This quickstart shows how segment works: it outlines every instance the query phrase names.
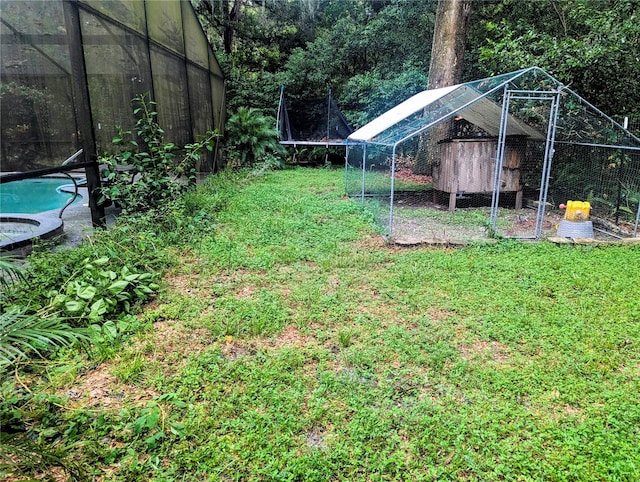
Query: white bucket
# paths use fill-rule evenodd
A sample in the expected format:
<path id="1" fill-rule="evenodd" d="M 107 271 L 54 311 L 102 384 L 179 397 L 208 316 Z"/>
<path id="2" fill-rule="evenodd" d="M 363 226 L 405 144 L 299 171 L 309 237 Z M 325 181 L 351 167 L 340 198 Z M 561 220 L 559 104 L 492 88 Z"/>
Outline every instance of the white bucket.
<path id="1" fill-rule="evenodd" d="M 564 238 L 594 238 L 593 225 L 591 221 L 575 221 L 561 220 L 557 230 L 557 236 Z"/>

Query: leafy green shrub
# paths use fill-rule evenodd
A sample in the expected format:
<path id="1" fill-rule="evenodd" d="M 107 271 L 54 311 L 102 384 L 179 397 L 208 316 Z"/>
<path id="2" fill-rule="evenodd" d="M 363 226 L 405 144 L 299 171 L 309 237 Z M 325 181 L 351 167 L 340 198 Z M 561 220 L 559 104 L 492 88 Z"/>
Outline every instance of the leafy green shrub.
<path id="1" fill-rule="evenodd" d="M 185 145 L 182 149 L 173 143 L 165 142 L 164 131 L 157 122 L 157 113 L 154 109 L 156 105 L 143 94 L 133 99 L 135 105 L 134 112 L 139 118 L 136 124 L 135 135 L 130 131 L 125 131 L 119 128 L 117 136 L 113 138 L 112 143 L 121 148 L 119 153 L 103 156 L 100 160 L 106 167 L 102 173 L 107 182 L 102 189 L 102 203 L 110 199 L 128 212 L 141 212 L 163 206 L 169 201 L 175 199 L 191 185 L 195 184 L 198 160 L 204 149 L 212 151 L 218 136 L 217 132 L 209 131 L 194 143 Z"/>
<path id="2" fill-rule="evenodd" d="M 278 142 L 275 121 L 272 117 L 263 115 L 260 110 L 253 108 L 240 107 L 229 119 L 226 126 L 228 153 L 240 167 L 252 166 L 258 162 L 263 161 L 268 154 L 275 154 L 284 155 L 286 152 L 283 146 Z"/>
<path id="3" fill-rule="evenodd" d="M 23 275 L 22 271 L 19 266 L 16 265 L 15 260 L 8 257 L 2 256 L 0 259 L 0 294 L 1 294 L 12 285 L 13 282 L 23 279 Z"/>
<path id="4" fill-rule="evenodd" d="M 92 323 L 98 322 L 110 315 L 130 312 L 133 304 L 142 302 L 150 297 L 160 287 L 154 282 L 156 277 L 151 273 L 135 271 L 125 265 L 117 271 L 109 268 L 109 258 L 103 257 L 92 261 L 87 258 L 78 274 L 71 279 L 58 290 L 53 290 L 49 293 L 53 309 L 58 310 L 68 316 L 76 319 L 76 323 L 84 325 L 87 320 Z"/>

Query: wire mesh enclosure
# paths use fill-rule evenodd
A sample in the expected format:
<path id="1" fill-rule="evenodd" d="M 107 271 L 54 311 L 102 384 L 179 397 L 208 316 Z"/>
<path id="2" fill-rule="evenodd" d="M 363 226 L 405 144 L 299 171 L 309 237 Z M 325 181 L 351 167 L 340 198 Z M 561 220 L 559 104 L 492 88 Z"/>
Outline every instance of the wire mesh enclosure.
<path id="1" fill-rule="evenodd" d="M 118 1 L 83 0 L 0 0 L 0 30 L 1 40 L 0 85 L 2 146 L 0 156 L 2 171 L 27 171 L 58 166 L 81 148 L 84 155 L 79 160 L 89 160 L 110 148 L 118 126 L 130 130 L 135 124 L 130 100 L 145 92 L 157 103 L 158 121 L 165 130 L 167 140 L 181 145 L 194 141 L 197 134 L 216 129 L 223 131 L 225 100 L 223 74 L 190 3 L 177 0 L 155 1 L 124 0 Z M 215 152 L 201 162 L 200 171 L 215 170 L 217 161 Z"/>
<path id="2" fill-rule="evenodd" d="M 571 200 L 587 201 L 591 207 L 589 222 L 596 239 L 612 239 L 637 237 L 640 212 L 640 139 L 540 69 L 533 68 L 495 77 L 420 93 L 397 106 L 349 136 L 346 164 L 346 191 L 370 205 L 391 241 L 403 243 L 440 242 L 464 242 L 497 236 L 530 239 L 556 236 L 565 216 L 562 208 Z"/>

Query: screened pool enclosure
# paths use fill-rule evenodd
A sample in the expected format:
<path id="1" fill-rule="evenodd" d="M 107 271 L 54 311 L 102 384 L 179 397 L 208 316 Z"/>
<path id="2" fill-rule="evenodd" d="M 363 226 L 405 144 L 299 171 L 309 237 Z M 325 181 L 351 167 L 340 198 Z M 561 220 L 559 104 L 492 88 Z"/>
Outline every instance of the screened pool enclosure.
<path id="1" fill-rule="evenodd" d="M 224 76 L 189 1 L 98 0 L 0 0 L 1 61 L 0 66 L 1 136 L 0 163 L 2 172 L 24 173 L 55 169 L 65 163 L 69 166 L 86 164 L 96 160 L 98 154 L 109 151 L 118 126 L 130 131 L 135 125 L 131 101 L 137 95 L 146 93 L 157 103 L 158 121 L 165 131 L 166 140 L 181 146 L 194 141 L 196 136 L 210 130 L 223 131 L 225 114 Z M 200 171 L 215 171 L 221 163 L 216 150 L 201 160 Z M 87 170 L 90 192 L 99 181 L 95 172 Z"/>
<path id="2" fill-rule="evenodd" d="M 508 74 L 419 93 L 352 133 L 346 141 L 349 146 L 346 158 L 346 190 L 350 196 L 359 198 L 374 210 L 392 241 L 415 243 L 434 241 L 468 241 L 494 236 L 534 239 L 555 235 L 558 224 L 563 218 L 561 206 L 571 200 L 589 201 L 596 238 L 615 239 L 637 237 L 640 212 L 640 140 L 569 88 L 538 68 L 530 68 Z"/>

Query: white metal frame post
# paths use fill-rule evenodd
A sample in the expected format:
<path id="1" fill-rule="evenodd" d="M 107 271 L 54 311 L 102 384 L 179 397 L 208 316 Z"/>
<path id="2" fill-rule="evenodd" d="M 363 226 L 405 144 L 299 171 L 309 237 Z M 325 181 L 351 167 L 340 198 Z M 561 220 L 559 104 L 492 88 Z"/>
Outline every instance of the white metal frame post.
<path id="1" fill-rule="evenodd" d="M 561 91 L 559 87 L 557 91 L 539 91 L 511 90 L 505 85 L 501 115 L 494 176 L 494 181 L 490 219 L 493 233 L 497 233 L 497 225 L 498 209 L 506 140 L 507 136 L 507 126 L 511 100 L 521 100 L 550 102 L 549 116 L 548 120 L 542 171 L 541 173 L 540 188 L 533 239 L 539 239 L 542 234 L 552 161 L 555 150 L 554 146 Z M 532 237 L 523 237 L 524 240 Z"/>

